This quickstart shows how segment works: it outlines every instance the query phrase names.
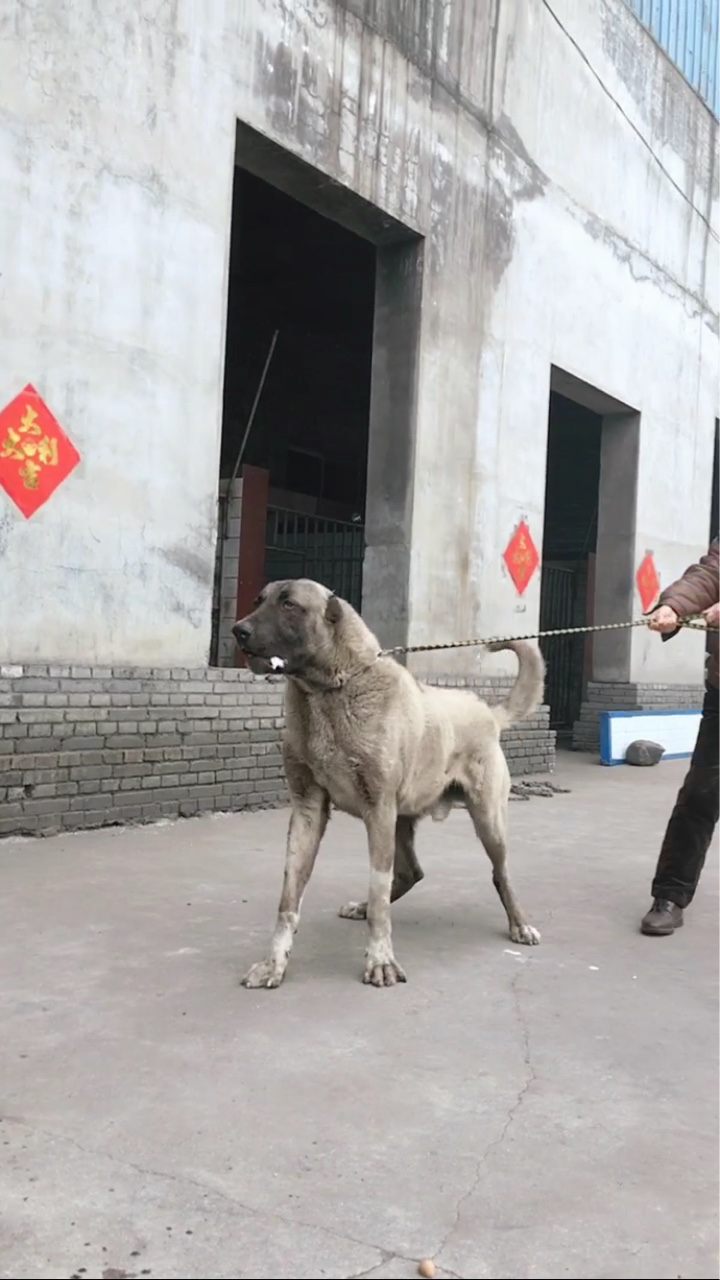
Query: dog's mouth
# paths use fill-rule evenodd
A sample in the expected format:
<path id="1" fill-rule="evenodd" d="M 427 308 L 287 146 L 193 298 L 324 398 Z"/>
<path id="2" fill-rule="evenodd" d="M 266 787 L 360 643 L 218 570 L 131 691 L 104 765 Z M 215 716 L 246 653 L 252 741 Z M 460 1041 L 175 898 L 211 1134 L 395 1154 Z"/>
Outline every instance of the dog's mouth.
<path id="1" fill-rule="evenodd" d="M 255 651 L 247 646 L 243 646 L 241 651 L 248 660 L 248 665 L 253 674 L 264 675 L 272 674 L 281 675 L 286 669 L 287 661 L 278 655 L 266 656 Z"/>

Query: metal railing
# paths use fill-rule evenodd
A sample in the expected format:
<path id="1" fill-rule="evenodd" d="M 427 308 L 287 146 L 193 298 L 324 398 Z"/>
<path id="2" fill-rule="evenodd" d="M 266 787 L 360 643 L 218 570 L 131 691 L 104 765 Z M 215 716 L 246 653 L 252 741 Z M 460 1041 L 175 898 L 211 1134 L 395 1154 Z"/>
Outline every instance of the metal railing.
<path id="1" fill-rule="evenodd" d="M 586 638 L 583 634 L 550 637 L 540 642 L 546 665 L 545 702 L 550 706 L 550 727 L 568 731 L 579 716 L 582 698 L 584 657 Z M 586 622 L 584 604 L 585 579 L 576 568 L 554 565 L 543 565 L 542 572 L 540 614 L 540 631 L 582 625 Z"/>
<path id="2" fill-rule="evenodd" d="M 266 556 L 265 568 L 267 581 L 285 578 L 309 577 L 324 584 L 359 610 L 361 606 L 364 545 L 364 526 L 360 523 L 346 522 L 297 512 L 281 508 L 269 507 L 267 515 Z"/>
<path id="3" fill-rule="evenodd" d="M 648 30 L 716 117 L 720 117 L 720 5 L 717 0 L 625 0 L 629 8 Z"/>

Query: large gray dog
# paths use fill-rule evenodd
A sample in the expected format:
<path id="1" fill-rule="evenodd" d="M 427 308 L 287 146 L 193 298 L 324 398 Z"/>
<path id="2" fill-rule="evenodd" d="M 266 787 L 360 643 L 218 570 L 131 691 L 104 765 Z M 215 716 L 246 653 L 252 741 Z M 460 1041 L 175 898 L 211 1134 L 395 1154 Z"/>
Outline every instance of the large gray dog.
<path id="1" fill-rule="evenodd" d="M 424 816 L 445 817 L 457 797 L 465 804 L 493 866 L 493 882 L 507 914 L 512 941 L 536 945 L 541 936 L 525 919 L 507 876 L 506 813 L 511 779 L 499 741 L 501 729 L 532 712 L 542 700 L 544 664 L 536 644 L 517 641 L 500 647 L 514 649 L 519 659 L 519 674 L 505 705 L 490 707 L 469 691 L 435 688 L 420 683 L 393 658 L 380 656 L 378 641 L 350 605 L 310 579 L 273 582 L 260 593 L 252 613 L 234 625 L 234 636 L 257 675 L 280 669 L 287 678 L 284 762 L 291 803 L 284 881 L 275 931 L 267 958 L 253 965 L 242 980 L 247 987 L 278 987 L 284 977 L 299 920 L 302 900 L 333 805 L 365 822 L 369 842 L 370 876 L 368 902 L 344 906 L 340 916 L 369 922 L 364 981 L 380 988 L 406 979 L 393 954 L 390 906 L 424 876 L 413 847 L 416 822 Z"/>

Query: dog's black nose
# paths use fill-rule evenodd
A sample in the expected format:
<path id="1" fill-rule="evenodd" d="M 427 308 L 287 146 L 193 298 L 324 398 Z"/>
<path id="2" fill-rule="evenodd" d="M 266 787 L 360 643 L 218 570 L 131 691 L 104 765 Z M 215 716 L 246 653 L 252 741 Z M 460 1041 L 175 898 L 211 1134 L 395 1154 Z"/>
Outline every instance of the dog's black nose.
<path id="1" fill-rule="evenodd" d="M 242 648 L 246 645 L 250 637 L 251 631 L 250 627 L 244 622 L 238 622 L 232 627 L 232 632 L 238 645 Z"/>

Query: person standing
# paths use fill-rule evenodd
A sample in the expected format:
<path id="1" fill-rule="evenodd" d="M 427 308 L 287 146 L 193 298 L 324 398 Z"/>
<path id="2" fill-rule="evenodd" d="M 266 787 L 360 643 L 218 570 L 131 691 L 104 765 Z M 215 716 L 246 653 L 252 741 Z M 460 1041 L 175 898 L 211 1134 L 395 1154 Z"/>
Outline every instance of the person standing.
<path id="1" fill-rule="evenodd" d="M 719 713 L 719 645 L 718 640 L 720 547 L 717 536 L 703 557 L 662 593 L 648 621 L 650 629 L 659 633 L 667 641 L 679 632 L 679 619 L 701 614 L 710 629 L 707 639 L 706 688 L 699 730 L 689 769 L 679 793 L 666 830 L 651 889 L 653 904 L 640 923 L 642 933 L 651 936 L 669 936 L 684 923 L 684 911 L 692 901 L 719 816 L 718 749 L 720 728 Z"/>

